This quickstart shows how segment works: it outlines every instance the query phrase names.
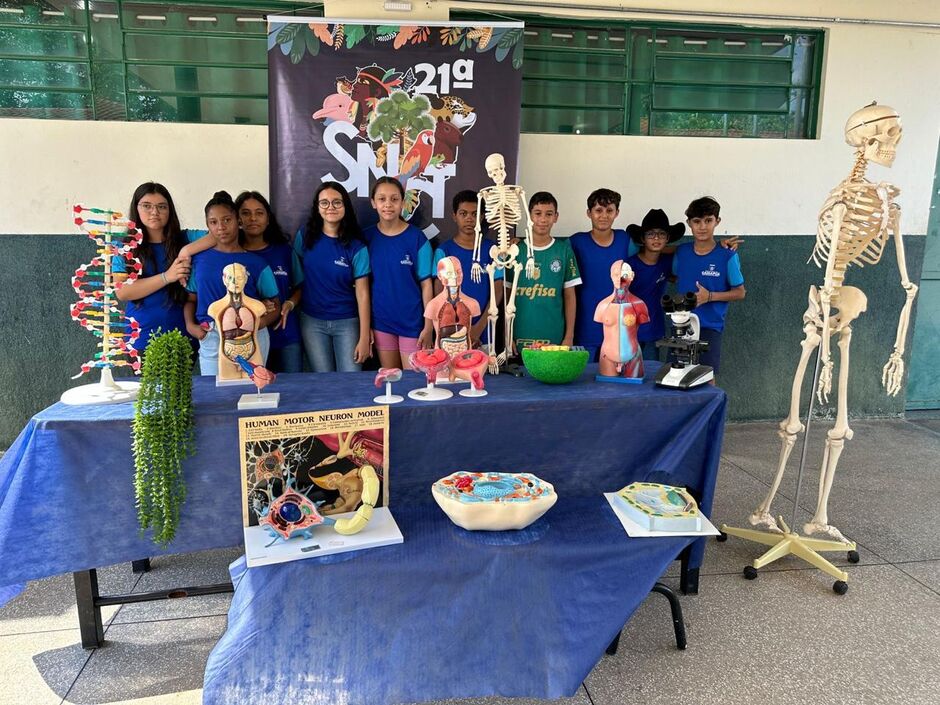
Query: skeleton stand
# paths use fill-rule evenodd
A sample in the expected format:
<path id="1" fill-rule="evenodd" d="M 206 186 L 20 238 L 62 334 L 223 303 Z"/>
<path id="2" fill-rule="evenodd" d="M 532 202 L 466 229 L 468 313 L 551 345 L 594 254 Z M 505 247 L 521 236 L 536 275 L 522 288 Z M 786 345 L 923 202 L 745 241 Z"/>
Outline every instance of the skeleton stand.
<path id="1" fill-rule="evenodd" d="M 838 594 L 844 594 L 848 589 L 848 574 L 818 554 L 824 551 L 848 551 L 848 560 L 854 563 L 859 561 L 855 542 L 846 543 L 839 541 L 804 537 L 789 528 L 780 514 L 778 521 L 784 533 L 732 527 L 722 524 L 721 529 L 723 535 L 719 537 L 719 541 L 724 541 L 730 535 L 772 547 L 743 570 L 746 578 L 754 580 L 757 576 L 757 570 L 787 555 L 794 555 L 837 579 L 832 588 Z M 799 506 L 799 498 L 806 461 L 809 433 L 815 396 L 814 392 L 818 385 L 822 345 L 816 347 L 816 359 L 802 446 L 790 525 L 797 526 L 797 513 Z"/>

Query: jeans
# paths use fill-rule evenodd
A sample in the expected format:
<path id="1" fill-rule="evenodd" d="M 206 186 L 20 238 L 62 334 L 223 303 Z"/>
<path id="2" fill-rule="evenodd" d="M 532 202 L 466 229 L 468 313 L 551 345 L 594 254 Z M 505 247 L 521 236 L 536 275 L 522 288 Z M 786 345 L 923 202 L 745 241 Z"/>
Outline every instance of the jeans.
<path id="1" fill-rule="evenodd" d="M 301 313 L 300 321 L 303 344 L 309 365 L 314 372 L 324 372 L 339 371 L 344 372 L 361 370 L 361 364 L 354 362 L 353 357 L 360 333 L 358 317 L 334 320 L 318 319 Z"/>
<path id="2" fill-rule="evenodd" d="M 200 374 L 204 376 L 217 376 L 218 372 L 219 340 L 218 332 L 214 329 L 214 324 L 210 324 L 210 328 L 205 337 L 199 343 L 199 352 Z M 263 365 L 267 359 L 270 343 L 268 328 L 262 328 L 256 333 Z"/>
<path id="3" fill-rule="evenodd" d="M 302 372 L 303 362 L 302 344 L 298 341 L 284 346 L 280 348 L 272 348 L 269 354 L 267 364 L 267 368 L 276 373 L 297 373 Z"/>

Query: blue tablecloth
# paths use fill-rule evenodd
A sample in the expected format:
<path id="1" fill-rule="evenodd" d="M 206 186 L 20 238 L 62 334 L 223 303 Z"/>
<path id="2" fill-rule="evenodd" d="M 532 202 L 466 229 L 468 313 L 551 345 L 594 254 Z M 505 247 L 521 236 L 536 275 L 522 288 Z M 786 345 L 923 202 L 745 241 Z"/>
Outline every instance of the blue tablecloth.
<path id="1" fill-rule="evenodd" d="M 415 503 L 391 508 L 406 540 L 403 544 L 349 554 L 248 569 L 242 557 L 230 568 L 236 588 L 228 619 L 228 628 L 206 662 L 203 705 L 269 705 L 274 702 L 295 705 L 375 705 L 491 695 L 554 698 L 572 696 L 667 566 L 692 538 L 629 539 L 604 498 L 560 496 L 557 504 L 535 524 L 519 532 L 469 532 L 454 526 L 436 506 Z M 648 636 L 668 648 L 675 647 L 666 605 L 661 630 Z"/>
<path id="2" fill-rule="evenodd" d="M 591 367 L 571 385 L 553 386 L 505 375 L 486 378 L 489 396 L 472 400 L 460 397 L 437 403 L 407 401 L 391 407 L 390 506 L 394 510 L 433 504 L 429 489 L 433 481 L 457 469 L 532 472 L 553 484 L 561 498 L 597 498 L 636 479 L 688 486 L 708 514 L 717 474 L 726 400 L 722 390 L 709 386 L 685 392 L 660 389 L 648 381 L 641 385 L 597 384 Z M 55 404 L 34 417 L 0 461 L 0 586 L 152 556 L 161 553 L 137 528 L 130 442 L 131 404 L 77 407 Z M 215 387 L 211 378 L 196 378 L 194 388 L 197 455 L 186 462 L 187 499 L 171 554 L 242 544 L 240 476 L 236 417 L 253 414 L 235 409 L 244 387 Z M 280 375 L 274 389 L 281 393 L 280 413 L 371 405 L 376 392 L 370 373 L 334 373 L 317 375 Z M 422 385 L 422 377 L 409 371 L 395 389 L 398 394 Z M 689 563 L 693 569 L 701 563 L 705 543 L 700 542 Z"/>

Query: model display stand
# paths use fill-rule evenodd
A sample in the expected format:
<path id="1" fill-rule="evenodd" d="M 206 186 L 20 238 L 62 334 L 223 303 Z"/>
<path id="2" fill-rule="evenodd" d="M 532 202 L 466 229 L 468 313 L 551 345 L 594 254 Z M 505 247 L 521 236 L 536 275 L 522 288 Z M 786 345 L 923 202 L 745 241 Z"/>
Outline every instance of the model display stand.
<path id="1" fill-rule="evenodd" d="M 600 301 L 596 307 L 593 320 L 602 324 L 604 335 L 599 358 L 599 374 L 594 378 L 599 382 L 610 382 L 642 384 L 644 375 L 642 353 L 637 337 L 638 327 L 650 320 L 646 304 L 628 290 L 634 276 L 631 266 L 622 260 L 616 260 L 611 267 L 610 274 L 614 288 L 612 294 Z"/>
<path id="2" fill-rule="evenodd" d="M 409 356 L 409 362 L 411 369 L 425 375 L 427 382 L 426 387 L 409 391 L 407 397 L 420 401 L 440 401 L 453 397 L 453 392 L 447 389 L 442 389 L 434 385 L 440 371 L 447 369 L 450 363 L 450 355 L 444 350 L 437 348 L 432 350 L 420 350 L 413 353 Z"/>
<path id="3" fill-rule="evenodd" d="M 745 568 L 745 577 L 756 578 L 758 569 L 786 555 L 793 554 L 837 579 L 832 588 L 839 595 L 848 591 L 847 574 L 819 555 L 819 551 L 847 550 L 850 563 L 858 560 L 855 543 L 848 540 L 828 519 L 828 501 L 838 463 L 847 440 L 851 440 L 854 434 L 848 423 L 848 403 L 849 359 L 853 321 L 867 310 L 868 299 L 861 289 L 843 284 L 850 266 L 878 265 L 890 240 L 895 242 L 898 270 L 905 295 L 892 351 L 882 371 L 882 383 L 888 395 L 895 396 L 902 387 L 904 368 L 903 358 L 912 305 L 918 288 L 908 277 L 900 221 L 900 207 L 895 201 L 901 190 L 887 182 L 872 183 L 864 177 L 869 162 L 888 167 L 892 166 L 902 131 L 899 114 L 892 108 L 874 103 L 851 114 L 845 126 L 845 141 L 855 149 L 855 162 L 849 175 L 830 192 L 819 214 L 816 241 L 811 258 L 824 272 L 821 288 L 811 284 L 808 294 L 808 306 L 803 315 L 804 342 L 792 384 L 789 415 L 780 424 L 781 450 L 776 474 L 769 493 L 748 519 L 758 530 L 721 526 L 724 532 L 773 547 Z M 834 379 L 830 337 L 837 335 L 840 355 L 835 425 L 828 432 L 820 470 L 818 499 L 813 517 L 803 527 L 804 534 L 819 538 L 806 538 L 791 530 L 780 515 L 775 520 L 770 507 L 779 487 L 798 434 L 805 432 L 791 522 L 794 526 L 806 456 L 808 431 L 814 403 L 811 395 L 805 426 L 800 419 L 800 393 L 810 357 L 817 353 L 813 385 L 819 403 L 827 403 Z"/>
<path id="4" fill-rule="evenodd" d="M 557 496 L 552 485 L 529 473 L 473 472 L 456 472 L 435 482 L 432 486 L 432 495 L 437 503 L 454 524 L 468 530 L 498 531 L 524 528 L 538 519 L 556 503 Z"/>
<path id="5" fill-rule="evenodd" d="M 278 408 L 280 394 L 276 392 L 270 393 L 262 393 L 262 389 L 269 384 L 275 382 L 276 374 L 262 366 L 250 362 L 241 356 L 237 356 L 236 361 L 256 386 L 257 394 L 245 394 L 240 397 L 237 408 L 241 410 Z"/>
<path id="6" fill-rule="evenodd" d="M 652 531 L 698 532 L 702 528 L 702 515 L 694 498 L 683 488 L 656 483 L 634 482 L 618 491 L 617 496 L 625 513 L 635 522 L 643 528 Z"/>
<path id="7" fill-rule="evenodd" d="M 579 346 L 545 345 L 535 344 L 522 349 L 522 359 L 526 370 L 534 379 L 547 384 L 564 384 L 572 382 L 581 376 L 589 360 L 590 354 L 585 347 Z"/>
<path id="8" fill-rule="evenodd" d="M 532 224 L 528 217 L 528 208 L 526 194 L 520 186 L 506 184 L 505 160 L 501 154 L 495 153 L 488 156 L 485 161 L 486 174 L 494 181 L 494 186 L 486 187 L 478 192 L 478 203 L 471 277 L 476 284 L 482 281 L 483 268 L 480 263 L 480 254 L 484 236 L 481 225 L 484 221 L 497 230 L 496 243 L 490 247 L 491 263 L 486 266 L 485 270 L 489 279 L 490 291 L 487 321 L 488 339 L 493 345 L 494 354 L 489 366 L 490 374 L 498 374 L 501 367 L 506 364 L 510 353 L 505 349 L 497 354 L 495 329 L 499 311 L 495 294 L 495 271 L 504 271 L 504 282 L 511 271 L 513 283 L 505 303 L 505 343 L 509 348 L 514 338 L 513 333 L 516 308 L 515 300 L 523 266 L 518 260 L 519 246 L 512 242 L 513 236 L 525 240 L 528 255 L 524 268 L 527 277 L 534 277 L 535 263 L 533 253 Z M 525 224 L 522 233 L 518 229 L 524 220 Z"/>
<path id="9" fill-rule="evenodd" d="M 135 319 L 124 314 L 117 302 L 115 294 L 120 287 L 137 279 L 142 271 L 142 264 L 132 253 L 143 237 L 133 222 L 125 220 L 121 212 L 75 205 L 73 209 L 75 223 L 97 246 L 96 257 L 76 270 L 72 279 L 72 287 L 80 299 L 70 307 L 71 317 L 100 339 L 94 357 L 83 365 L 73 380 L 96 368 L 101 370 L 100 382 L 71 388 L 62 394 L 61 401 L 69 405 L 106 404 L 135 400 L 139 389 L 139 382 L 115 381 L 112 372 L 113 367 L 129 366 L 136 374 L 140 373 L 140 357 L 133 345 L 139 335 L 139 326 Z M 115 256 L 124 260 L 126 273 L 115 273 L 112 267 Z"/>
<path id="10" fill-rule="evenodd" d="M 392 393 L 392 384 L 401 380 L 402 376 L 402 370 L 398 368 L 380 368 L 377 373 L 374 382 L 376 387 L 380 388 L 384 383 L 385 387 L 385 394 L 374 397 L 373 401 L 378 404 L 391 404 L 403 402 L 404 397 Z"/>
<path id="11" fill-rule="evenodd" d="M 657 348 L 666 348 L 669 354 L 667 363 L 661 366 L 655 380 L 656 385 L 678 389 L 687 389 L 707 383 L 714 379 L 714 371 L 710 366 L 698 364 L 699 354 L 708 349 L 708 342 L 700 340 L 700 322 L 697 315 L 692 312 L 696 305 L 695 293 L 687 292 L 684 297 L 678 296 L 674 298 L 667 295 L 662 298 L 663 309 L 670 321 L 672 336 L 656 342 Z"/>
<path id="12" fill-rule="evenodd" d="M 478 349 L 472 349 L 452 356 L 450 366 L 450 375 L 455 378 L 469 383 L 469 388 L 462 389 L 457 393 L 461 396 L 471 398 L 485 396 L 489 393 L 484 389 L 484 377 L 491 361 L 489 355 Z"/>

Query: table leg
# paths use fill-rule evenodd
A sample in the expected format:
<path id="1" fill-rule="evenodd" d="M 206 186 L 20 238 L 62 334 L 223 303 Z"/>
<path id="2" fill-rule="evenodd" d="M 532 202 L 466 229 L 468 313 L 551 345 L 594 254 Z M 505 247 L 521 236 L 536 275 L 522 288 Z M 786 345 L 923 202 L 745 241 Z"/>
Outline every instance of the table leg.
<path id="1" fill-rule="evenodd" d="M 98 585 L 96 570 L 92 569 L 73 573 L 82 647 L 86 649 L 95 649 L 103 644 L 103 628 L 100 607 L 96 602 L 99 598 Z"/>
<path id="2" fill-rule="evenodd" d="M 136 574 L 149 572 L 151 568 L 150 557 L 133 561 L 132 562 L 132 572 Z"/>
<path id="3" fill-rule="evenodd" d="M 665 596 L 669 602 L 671 611 L 674 628 L 676 642 L 678 650 L 685 650 L 687 645 L 686 635 L 683 616 L 678 597 L 674 591 L 663 583 L 657 582 L 650 591 L 659 593 Z"/>
<path id="4" fill-rule="evenodd" d="M 690 595 L 697 595 L 699 586 L 699 568 L 690 569 L 689 564 L 692 548 L 691 544 L 680 553 L 680 589 L 683 594 Z"/>

